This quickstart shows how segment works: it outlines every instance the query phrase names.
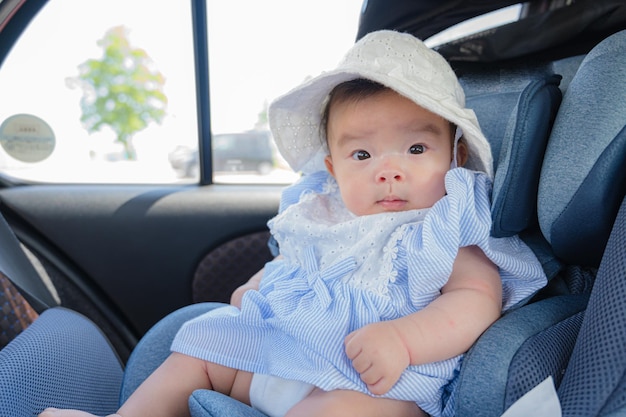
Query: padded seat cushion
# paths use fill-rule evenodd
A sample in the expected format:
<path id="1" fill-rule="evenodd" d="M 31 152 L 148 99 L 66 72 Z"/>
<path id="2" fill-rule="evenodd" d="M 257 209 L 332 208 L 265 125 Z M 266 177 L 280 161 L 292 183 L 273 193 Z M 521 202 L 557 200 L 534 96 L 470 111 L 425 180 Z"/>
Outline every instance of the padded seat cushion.
<path id="1" fill-rule="evenodd" d="M 47 310 L 15 339 L 0 351 L 0 394 L 3 398 L 1 416 L 35 416 L 47 407 L 82 409 L 97 415 L 109 415 L 118 409 L 119 390 L 122 380 L 123 369 L 119 359 L 102 333 L 91 321 L 76 312 L 60 307 L 56 307 Z"/>
<path id="2" fill-rule="evenodd" d="M 537 223 L 536 202 L 541 167 L 551 127 L 561 100 L 561 92 L 558 87 L 561 77 L 550 73 L 548 69 L 538 68 L 533 70 L 508 72 L 503 70 L 487 75 L 480 73 L 462 81 L 467 93 L 467 106 L 475 111 L 482 129 L 491 145 L 495 166 L 492 211 L 493 220 L 492 233 L 494 237 L 514 236 Z"/>

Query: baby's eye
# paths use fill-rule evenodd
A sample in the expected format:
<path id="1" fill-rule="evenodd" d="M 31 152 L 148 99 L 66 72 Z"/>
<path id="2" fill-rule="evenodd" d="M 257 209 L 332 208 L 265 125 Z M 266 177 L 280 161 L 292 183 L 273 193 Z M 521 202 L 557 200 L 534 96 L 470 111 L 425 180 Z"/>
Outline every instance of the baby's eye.
<path id="1" fill-rule="evenodd" d="M 409 152 L 412 154 L 422 154 L 425 150 L 425 146 L 420 144 L 415 144 L 410 147 Z"/>
<path id="2" fill-rule="evenodd" d="M 356 160 L 363 160 L 367 159 L 371 157 L 369 153 L 367 151 L 363 150 L 357 150 L 352 154 L 352 158 Z"/>

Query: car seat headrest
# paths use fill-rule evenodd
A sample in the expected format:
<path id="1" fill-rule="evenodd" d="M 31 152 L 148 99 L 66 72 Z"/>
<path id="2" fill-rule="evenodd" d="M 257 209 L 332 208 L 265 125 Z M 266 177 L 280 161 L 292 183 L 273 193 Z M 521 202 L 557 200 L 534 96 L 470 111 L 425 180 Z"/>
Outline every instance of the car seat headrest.
<path id="1" fill-rule="evenodd" d="M 492 235 L 496 237 L 512 236 L 537 223 L 536 204 L 540 170 L 551 126 L 561 99 L 561 92 L 558 87 L 561 77 L 553 74 L 550 67 L 538 66 L 512 69 L 498 69 L 489 72 L 481 71 L 478 75 L 466 74 L 462 79 L 467 96 L 467 106 L 475 111 L 482 129 L 491 145 L 495 168 L 492 210 L 493 221 Z"/>
<path id="2" fill-rule="evenodd" d="M 566 263 L 594 267 L 598 266 L 619 206 L 626 189 L 626 31 L 621 31 L 607 38 L 590 51 L 583 61 L 568 87 L 557 115 L 545 155 L 539 186 L 538 203 L 538 214 L 541 231 L 551 245 L 555 255 Z"/>

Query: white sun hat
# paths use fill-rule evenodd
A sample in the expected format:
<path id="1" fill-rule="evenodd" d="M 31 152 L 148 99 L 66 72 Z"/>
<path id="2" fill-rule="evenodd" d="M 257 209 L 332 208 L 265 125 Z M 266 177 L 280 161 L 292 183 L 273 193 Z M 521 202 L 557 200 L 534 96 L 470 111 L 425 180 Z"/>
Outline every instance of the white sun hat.
<path id="1" fill-rule="evenodd" d="M 492 158 L 490 146 L 480 129 L 475 113 L 470 109 L 465 108 L 465 94 L 453 70 L 441 55 L 427 47 L 417 38 L 409 34 L 385 30 L 370 33 L 355 43 L 335 69 L 324 73 L 304 83 L 277 99 L 270 105 L 268 113 L 271 129 L 279 151 L 294 171 L 309 173 L 325 169 L 323 159 L 327 152 L 325 141 L 320 125 L 327 98 L 332 89 L 343 82 L 358 78 L 364 78 L 377 82 L 394 90 L 424 108 L 443 117 L 461 129 L 469 150 L 469 154 L 465 168 L 485 172 L 489 177 L 493 177 Z"/>

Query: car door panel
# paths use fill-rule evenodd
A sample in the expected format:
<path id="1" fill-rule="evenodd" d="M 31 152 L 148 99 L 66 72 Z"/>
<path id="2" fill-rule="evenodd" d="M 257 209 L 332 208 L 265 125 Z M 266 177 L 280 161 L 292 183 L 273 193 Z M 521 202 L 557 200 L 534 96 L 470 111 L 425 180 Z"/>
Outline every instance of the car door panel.
<path id="1" fill-rule="evenodd" d="M 267 229 L 266 223 L 277 211 L 281 187 L 277 186 L 108 186 L 47 185 L 14 187 L 0 191 L 1 210 L 14 226 L 19 238 L 29 246 L 43 245 L 48 257 L 57 257 L 52 261 L 63 268 L 76 271 L 73 279 L 82 281 L 77 284 L 94 291 L 86 291 L 94 301 L 113 306 L 111 314 L 118 314 L 120 320 L 128 323 L 131 332 L 140 337 L 153 324 L 168 313 L 192 302 L 192 280 L 198 264 L 211 250 L 232 239 Z"/>

